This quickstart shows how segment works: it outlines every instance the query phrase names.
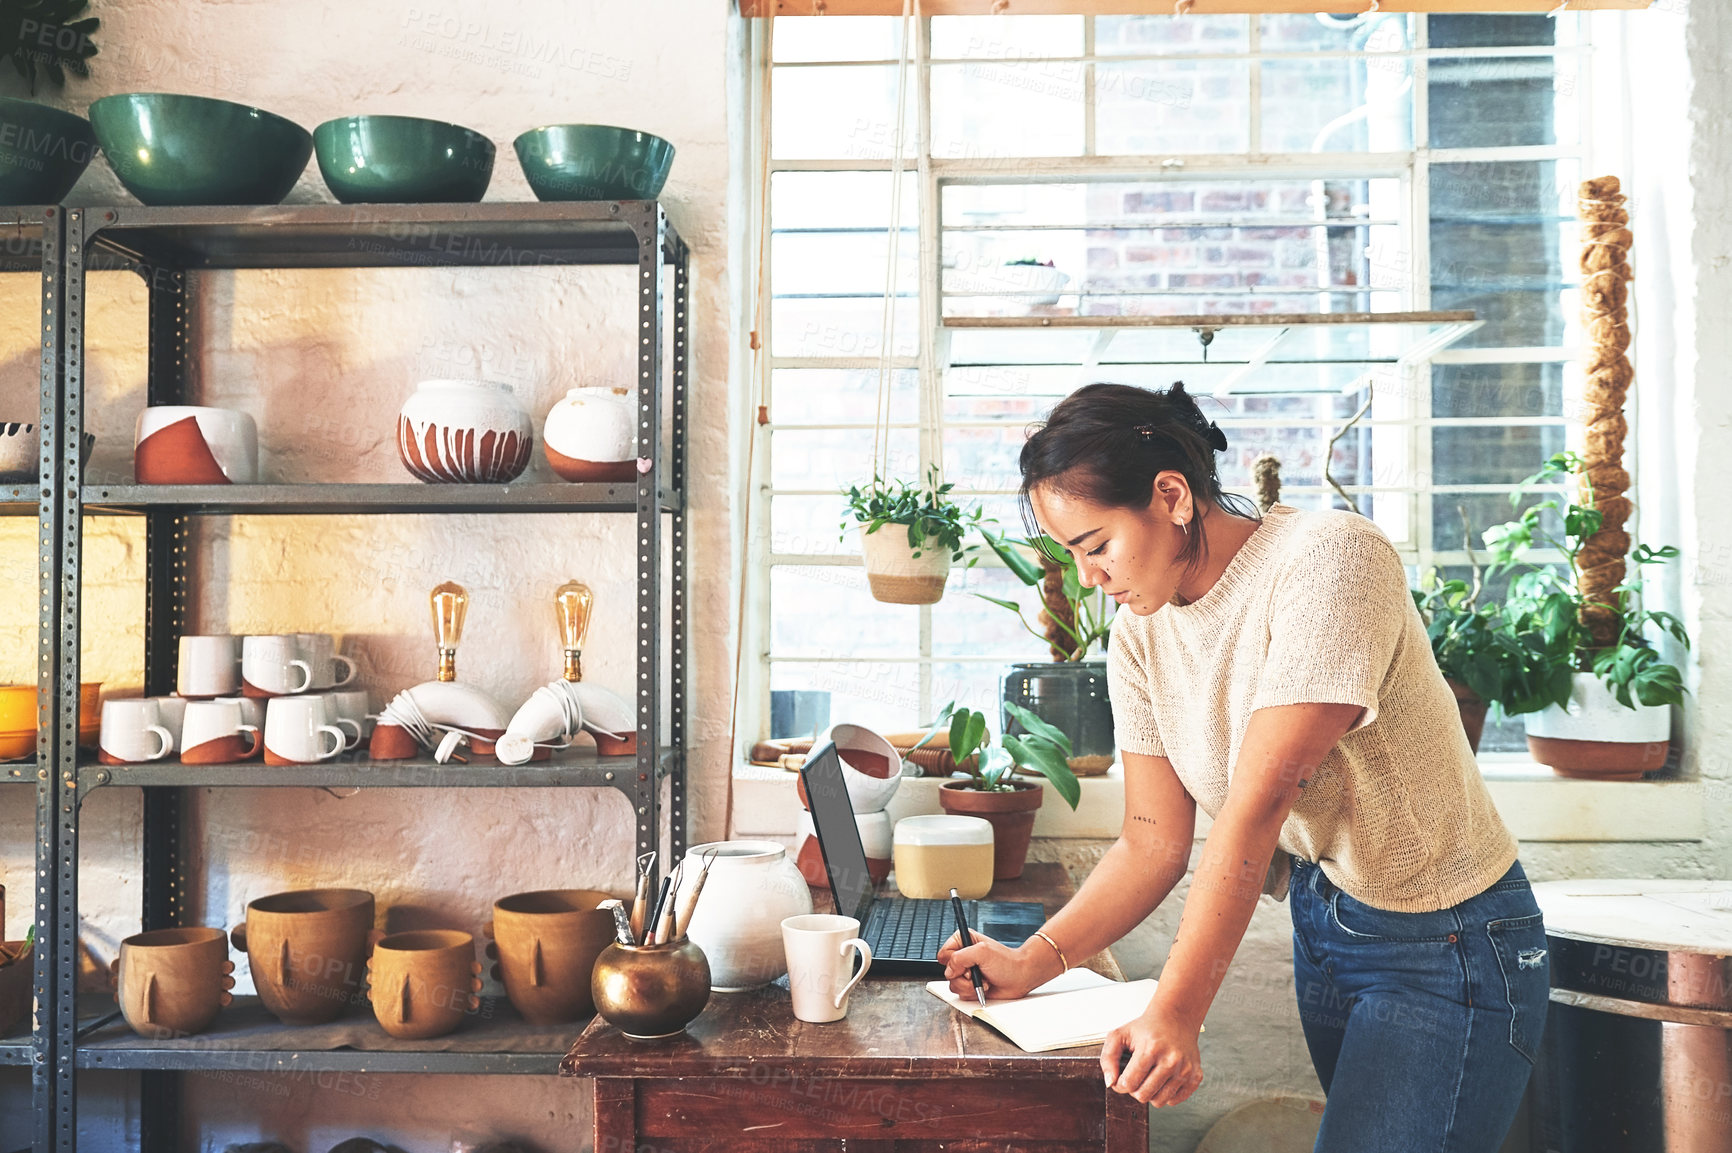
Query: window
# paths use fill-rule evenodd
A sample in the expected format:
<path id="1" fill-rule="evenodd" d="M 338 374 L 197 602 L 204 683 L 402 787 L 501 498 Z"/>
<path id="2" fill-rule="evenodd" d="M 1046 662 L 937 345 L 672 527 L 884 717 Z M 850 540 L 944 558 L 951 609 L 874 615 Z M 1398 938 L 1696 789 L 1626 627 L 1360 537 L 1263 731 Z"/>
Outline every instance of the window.
<path id="1" fill-rule="evenodd" d="M 925 60 L 909 65 L 890 371 L 890 453 L 896 475 L 912 479 L 941 458 L 948 481 L 1015 530 L 1016 457 L 1027 426 L 1076 385 L 1099 378 L 1155 385 L 1182 377 L 1195 393 L 1233 387 L 1203 403 L 1231 440 L 1222 479 L 1249 494 L 1253 459 L 1265 451 L 1281 457 L 1284 501 L 1307 508 L 1345 504 L 1326 482 L 1323 465 L 1420 570 L 1467 573 L 1465 540 L 1511 517 L 1510 489 L 1563 444 L 1572 381 L 1563 346 L 1575 320 L 1574 201 L 1588 101 L 1579 100 L 1585 52 L 1575 17 L 1362 15 L 932 17 L 917 27 Z M 837 489 L 870 478 L 882 343 L 901 27 L 896 18 L 824 17 L 775 21 L 771 67 L 769 425 L 757 430 L 760 504 L 754 511 L 758 733 L 812 726 L 793 693 L 828 694 L 828 715 L 904 732 L 952 697 L 990 707 L 1003 664 L 1044 658 L 1044 647 L 984 595 L 1035 601 L 1003 568 L 983 559 L 930 608 L 883 605 L 870 599 Z M 1472 308 L 1481 326 L 1419 367 L 1343 374 L 1327 365 L 1272 366 L 1234 384 L 1216 363 L 1172 370 L 1159 333 L 989 332 L 946 324 L 961 317 L 1389 311 Z M 1482 750 L 1521 749 L 1520 725 L 1489 727 Z M 1367 415 L 1330 450 L 1329 440 L 1368 399 Z"/>

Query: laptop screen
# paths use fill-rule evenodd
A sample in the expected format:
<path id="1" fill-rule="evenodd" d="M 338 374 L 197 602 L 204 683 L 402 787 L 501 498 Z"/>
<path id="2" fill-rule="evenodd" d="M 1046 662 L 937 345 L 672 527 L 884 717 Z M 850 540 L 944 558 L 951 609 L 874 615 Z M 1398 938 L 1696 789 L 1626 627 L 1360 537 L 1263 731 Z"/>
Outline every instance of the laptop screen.
<path id="1" fill-rule="evenodd" d="M 864 926 L 872 895 L 873 884 L 843 775 L 840 760 L 834 742 L 827 742 L 809 756 L 801 772 L 813 820 L 838 912 L 859 919 Z"/>

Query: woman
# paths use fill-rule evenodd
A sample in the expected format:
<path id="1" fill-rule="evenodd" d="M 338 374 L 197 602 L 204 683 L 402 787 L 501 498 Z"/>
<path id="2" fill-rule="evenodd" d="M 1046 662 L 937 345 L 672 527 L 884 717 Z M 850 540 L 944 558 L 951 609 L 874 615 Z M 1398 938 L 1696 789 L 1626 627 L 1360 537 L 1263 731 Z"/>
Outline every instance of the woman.
<path id="1" fill-rule="evenodd" d="M 1104 588 L 1120 605 L 1109 644 L 1109 683 L 1124 770 L 1126 819 L 1120 836 L 1070 903 L 1019 949 L 981 938 L 965 949 L 954 935 L 940 955 L 954 990 L 972 996 L 967 970 L 978 964 L 993 996 L 1018 997 L 1114 942 L 1147 917 L 1187 873 L 1198 806 L 1213 818 L 1156 993 L 1143 1015 L 1108 1036 L 1100 1057 L 1107 1085 L 1155 1107 L 1183 1102 L 1204 1079 L 1197 1034 L 1262 893 L 1288 897 L 1293 922 L 1296 988 L 1304 1034 L 1327 1099 L 1316 1149 L 1329 1153 L 1496 1150 L 1514 1118 L 1541 1035 L 1548 994 L 1544 930 L 1512 838 L 1492 806 L 1392 545 L 1370 520 L 1342 511 L 1302 511 L 1278 504 L 1260 518 L 1248 500 L 1222 492 L 1214 459 L 1228 444 L 1179 383 L 1164 392 L 1096 383 L 1063 400 L 1021 451 L 1022 495 L 1038 527 L 1070 552 L 1084 586 Z"/>

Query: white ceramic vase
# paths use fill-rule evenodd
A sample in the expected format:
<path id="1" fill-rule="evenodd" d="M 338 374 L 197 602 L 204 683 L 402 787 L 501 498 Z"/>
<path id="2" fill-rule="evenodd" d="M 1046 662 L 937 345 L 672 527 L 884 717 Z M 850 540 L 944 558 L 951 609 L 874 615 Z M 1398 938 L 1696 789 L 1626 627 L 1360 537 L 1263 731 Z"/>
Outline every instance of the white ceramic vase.
<path id="1" fill-rule="evenodd" d="M 251 416 L 239 411 L 203 406 L 152 406 L 141 410 L 135 426 L 134 472 L 138 484 L 252 484 L 258 481 L 258 451 L 256 426 Z"/>
<path id="2" fill-rule="evenodd" d="M 559 476 L 568 481 L 626 483 L 636 480 L 636 413 L 631 389 L 595 386 L 572 389 L 548 412 L 543 431 L 543 449 L 551 467 Z"/>
<path id="3" fill-rule="evenodd" d="M 868 532 L 869 526 L 862 523 L 859 527 L 864 565 L 873 597 L 880 602 L 902 604 L 932 604 L 942 598 L 953 554 L 933 537 L 927 538 L 916 557 L 908 542 L 906 525 L 884 524 L 875 532 Z"/>
<path id="4" fill-rule="evenodd" d="M 704 857 L 714 850 L 716 855 L 687 930 L 688 937 L 702 949 L 710 964 L 713 991 L 732 992 L 762 987 L 787 972 L 780 924 L 785 917 L 810 913 L 813 907 L 805 879 L 781 845 L 771 841 L 735 840 L 698 845 L 688 849 L 679 897 L 689 890 L 703 870 Z"/>
<path id="5" fill-rule="evenodd" d="M 1664 764 L 1669 750 L 1670 706 L 1662 705 L 1626 707 L 1596 675 L 1576 672 L 1572 680 L 1570 699 L 1566 708 L 1555 706 L 1523 716 L 1531 756 L 1561 776 L 1596 779 L 1635 780 Z"/>
<path id="6" fill-rule="evenodd" d="M 507 483 L 521 474 L 528 465 L 534 437 L 530 420 L 507 384 L 488 381 L 436 379 L 421 382 L 401 410 L 398 419 L 398 446 L 401 459 L 412 476 L 429 483 Z"/>

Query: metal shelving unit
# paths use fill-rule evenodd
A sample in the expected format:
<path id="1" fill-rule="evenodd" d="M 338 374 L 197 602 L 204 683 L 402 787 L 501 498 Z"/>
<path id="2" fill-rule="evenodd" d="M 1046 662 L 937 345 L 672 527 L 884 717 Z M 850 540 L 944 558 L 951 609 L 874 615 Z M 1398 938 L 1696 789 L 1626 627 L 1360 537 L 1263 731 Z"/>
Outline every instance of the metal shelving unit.
<path id="1" fill-rule="evenodd" d="M 635 852 L 664 847 L 677 858 L 686 842 L 685 739 L 687 599 L 686 479 L 689 251 L 656 201 L 154 209 L 126 207 L 65 210 L 63 274 L 51 282 L 64 299 L 64 338 L 44 330 L 44 371 L 64 358 L 52 451 L 38 499 L 44 546 L 44 635 L 58 639 L 41 672 L 44 699 L 60 701 L 39 773 L 39 876 L 54 880 L 37 922 L 53 926 L 43 957 L 52 957 L 53 1009 L 33 1043 L 41 1069 L 37 1149 L 74 1149 L 78 1068 L 141 1069 L 140 1122 L 144 1149 L 178 1145 L 178 1072 L 199 1069 L 317 1069 L 415 1073 L 553 1073 L 563 1051 L 487 1052 L 513 1035 L 509 1006 L 461 1033 L 463 1044 L 438 1051 L 382 1040 L 378 1049 L 295 1050 L 292 1027 L 224 1039 L 262 1012 L 242 998 L 208 1034 L 178 1042 L 146 1041 L 110 1018 L 79 1021 L 76 1011 L 78 800 L 93 789 L 125 784 L 143 789 L 143 927 L 147 929 L 184 925 L 190 902 L 182 854 L 182 789 L 189 787 L 594 787 L 618 789 L 633 807 Z M 430 757 L 379 763 L 357 754 L 317 765 L 102 766 L 79 756 L 76 741 L 83 521 L 87 514 L 137 515 L 146 518 L 145 692 L 154 696 L 174 691 L 178 637 L 186 630 L 192 589 L 192 518 L 207 515 L 577 513 L 633 515 L 637 530 L 637 755 L 565 754 L 513 768 L 487 763 L 437 765 Z M 87 272 L 128 268 L 145 279 L 149 298 L 148 404 L 188 403 L 189 313 L 195 270 L 221 269 L 591 265 L 636 265 L 638 272 L 638 445 L 651 466 L 632 484 L 521 484 L 485 486 L 394 484 L 159 486 L 85 484 L 76 448 L 84 425 L 84 310 Z M 671 657 L 663 667 L 663 590 L 671 591 Z"/>

